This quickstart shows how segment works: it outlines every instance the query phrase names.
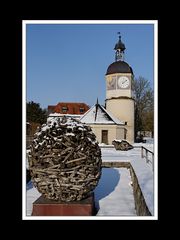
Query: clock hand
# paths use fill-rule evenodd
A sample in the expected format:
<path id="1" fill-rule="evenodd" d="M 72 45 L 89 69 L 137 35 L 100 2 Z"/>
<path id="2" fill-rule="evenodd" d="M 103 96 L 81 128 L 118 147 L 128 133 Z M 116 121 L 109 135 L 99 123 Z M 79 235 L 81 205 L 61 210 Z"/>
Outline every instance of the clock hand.
<path id="1" fill-rule="evenodd" d="M 126 80 L 122 82 L 123 84 L 128 80 Z"/>

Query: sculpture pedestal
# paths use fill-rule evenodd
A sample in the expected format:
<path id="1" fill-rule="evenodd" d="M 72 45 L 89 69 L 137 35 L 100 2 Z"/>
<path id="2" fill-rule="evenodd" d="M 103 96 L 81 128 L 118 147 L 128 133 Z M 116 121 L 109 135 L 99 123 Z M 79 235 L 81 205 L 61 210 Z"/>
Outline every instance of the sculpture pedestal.
<path id="1" fill-rule="evenodd" d="M 94 195 L 92 192 L 91 195 L 85 199 L 84 199 L 80 201 L 70 202 L 52 201 L 54 200 L 45 199 L 42 195 L 33 203 L 33 207 L 32 216 L 90 216 L 94 215 L 95 210 L 94 203 Z"/>

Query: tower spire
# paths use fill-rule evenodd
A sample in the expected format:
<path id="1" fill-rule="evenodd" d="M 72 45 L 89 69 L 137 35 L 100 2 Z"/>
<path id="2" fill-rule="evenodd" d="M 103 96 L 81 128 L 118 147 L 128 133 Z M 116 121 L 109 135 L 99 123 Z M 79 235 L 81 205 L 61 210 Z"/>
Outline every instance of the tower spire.
<path id="1" fill-rule="evenodd" d="M 119 35 L 119 40 L 116 44 L 114 48 L 115 51 L 116 49 L 115 56 L 115 61 L 124 61 L 124 50 L 126 49 L 124 44 L 121 40 L 121 33 L 119 32 L 116 33 Z"/>

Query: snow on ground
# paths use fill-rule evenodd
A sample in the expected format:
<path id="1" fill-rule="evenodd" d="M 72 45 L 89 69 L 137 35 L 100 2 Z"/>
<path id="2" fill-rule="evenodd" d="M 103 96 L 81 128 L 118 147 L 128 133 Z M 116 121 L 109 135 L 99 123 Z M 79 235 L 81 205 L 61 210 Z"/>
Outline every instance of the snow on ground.
<path id="1" fill-rule="evenodd" d="M 98 185 L 95 189 L 94 193 L 95 197 L 95 204 L 98 211 L 97 216 L 136 216 L 135 206 L 134 202 L 133 191 L 131 184 L 130 186 L 131 179 L 129 171 L 125 168 L 102 168 L 102 175 Z M 27 216 L 31 216 L 32 212 L 32 204 L 40 195 L 36 188 L 34 188 L 31 181 L 27 185 L 27 210 L 26 212 Z"/>
<path id="2" fill-rule="evenodd" d="M 26 214 L 27 216 L 31 216 L 32 212 L 32 205 L 35 200 L 40 197 L 41 194 L 38 191 L 34 186 L 33 188 L 33 185 L 31 181 L 26 185 L 26 206 L 27 204 L 26 210 Z"/>
<path id="3" fill-rule="evenodd" d="M 134 148 L 128 151 L 116 151 L 115 148 L 111 148 L 105 147 L 107 148 L 101 148 L 102 155 L 102 159 L 105 163 L 106 161 L 111 162 L 130 162 L 133 168 L 138 179 L 139 184 L 144 197 L 147 205 L 153 216 L 154 213 L 154 175 L 152 169 L 152 164 L 151 162 L 147 163 L 145 158 L 141 158 L 141 148 Z M 139 146 L 143 146 L 142 145 L 148 149 L 153 149 L 153 141 L 148 140 L 147 143 L 142 144 L 142 143 L 138 144 Z M 133 146 L 137 146 L 136 142 Z"/>
<path id="4" fill-rule="evenodd" d="M 101 179 L 100 179 L 99 183 L 94 192 L 95 194 L 95 202 L 96 206 L 99 210 L 98 211 L 97 216 L 136 216 L 136 215 L 133 192 L 132 186 L 130 184 L 131 179 L 130 174 L 128 169 L 124 168 L 103 168 L 102 173 Z"/>
<path id="5" fill-rule="evenodd" d="M 97 216 L 136 216 L 135 206 L 134 202 L 133 191 L 131 184 L 130 186 L 131 179 L 129 171 L 125 168 L 102 168 L 102 175 L 98 185 L 95 189 L 94 193 L 95 197 L 95 204 L 98 211 Z M 37 189 L 33 187 L 31 180 L 27 185 L 27 210 L 26 212 L 27 216 L 31 216 L 32 212 L 32 205 L 35 200 L 41 195 L 37 190 Z"/>
<path id="6" fill-rule="evenodd" d="M 132 159 L 136 158 L 136 159 L 140 157 L 141 155 L 140 148 L 135 148 L 128 151 L 118 151 L 114 148 L 103 148 L 101 149 L 102 155 L 102 161 L 128 161 L 128 162 Z"/>
<path id="7" fill-rule="evenodd" d="M 138 161 L 134 159 L 135 160 L 131 160 L 131 164 L 133 168 L 138 179 L 138 182 L 142 192 L 147 206 L 152 215 L 154 215 L 154 175 L 151 168 L 144 160 L 145 159 L 139 159 Z"/>
<path id="8" fill-rule="evenodd" d="M 128 215 L 135 215 L 134 208 L 134 201 L 132 193 L 132 188 L 129 184 L 131 180 L 130 175 L 128 170 L 123 168 L 103 168 L 102 175 L 98 185 L 95 190 L 95 194 L 96 206 L 100 208 L 97 215 L 117 215 L 121 216 Z M 128 151 L 116 151 L 111 145 L 110 147 L 106 146 L 106 147 L 101 148 L 102 154 L 102 161 L 118 161 L 116 162 L 125 161 L 130 162 L 136 174 L 141 189 L 147 205 L 153 216 L 154 214 L 154 176 L 151 163 L 146 163 L 145 158 L 141 158 L 141 148 L 135 148 Z M 31 215 L 32 209 L 32 204 L 41 194 L 33 187 L 31 181 L 27 185 L 27 215 Z M 148 141 L 145 144 L 138 143 L 139 146 L 146 146 L 149 150 L 153 148 L 153 143 Z"/>
<path id="9" fill-rule="evenodd" d="M 144 136 L 144 140 L 146 140 L 146 143 L 134 143 L 133 146 L 137 146 L 141 147 L 142 146 L 153 152 L 154 152 L 154 142 L 153 138 L 145 137 Z"/>
<path id="10" fill-rule="evenodd" d="M 101 145 L 100 144 L 102 155 L 102 160 L 105 161 L 128 161 L 128 162 L 132 160 L 137 159 L 137 160 L 141 159 L 141 146 L 143 146 L 149 150 L 153 152 L 154 152 L 153 142 L 150 138 L 147 142 L 148 143 L 135 143 L 133 144 L 134 148 L 130 150 L 126 151 L 118 151 L 113 147 L 115 146 Z M 152 156 L 149 152 L 148 154 L 148 158 L 151 162 L 152 160 Z M 150 162 L 148 164 L 152 169 L 152 163 Z M 145 162 L 146 162 L 145 158 L 143 158 Z"/>

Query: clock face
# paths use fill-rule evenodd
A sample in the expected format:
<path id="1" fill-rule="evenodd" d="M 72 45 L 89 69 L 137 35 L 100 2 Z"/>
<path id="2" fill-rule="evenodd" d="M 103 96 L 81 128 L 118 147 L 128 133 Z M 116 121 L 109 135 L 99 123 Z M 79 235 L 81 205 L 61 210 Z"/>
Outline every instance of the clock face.
<path id="1" fill-rule="evenodd" d="M 125 76 L 121 76 L 121 78 L 120 76 L 117 82 L 118 88 L 120 88 L 124 89 L 129 88 L 130 84 L 130 82 L 129 78 Z"/>

